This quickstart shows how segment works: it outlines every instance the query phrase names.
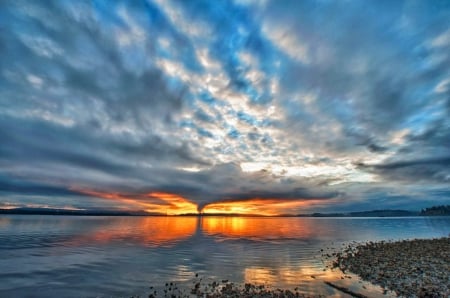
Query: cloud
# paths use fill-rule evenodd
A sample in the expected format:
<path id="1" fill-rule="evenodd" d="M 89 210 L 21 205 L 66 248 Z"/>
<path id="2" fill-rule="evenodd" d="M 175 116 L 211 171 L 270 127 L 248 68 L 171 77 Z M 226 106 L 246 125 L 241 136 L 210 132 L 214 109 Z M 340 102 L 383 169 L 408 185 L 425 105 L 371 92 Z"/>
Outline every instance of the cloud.
<path id="1" fill-rule="evenodd" d="M 46 194 L 71 197 L 78 205 L 115 204 L 97 194 L 113 193 L 145 202 L 147 193 L 158 192 L 180 196 L 201 207 L 211 203 L 260 200 L 259 205 L 271 199 L 305 202 L 319 199 L 316 208 L 359 208 L 387 197 L 401 203 L 410 195 L 419 206 L 426 196 L 418 191 L 394 196 L 388 194 L 404 187 L 405 182 L 419 181 L 425 193 L 440 190 L 443 198 L 449 176 L 446 159 L 450 154 L 450 106 L 448 82 L 450 77 L 450 45 L 448 38 L 450 8 L 444 4 L 398 2 L 386 4 L 339 3 L 322 1 L 251 2 L 120 1 L 106 5 L 102 2 L 19 3 L 9 1 L 0 3 L 0 174 L 2 178 L 0 192 L 16 202 L 41 203 Z M 372 189 L 388 183 L 390 188 L 373 195 Z M 91 194 L 73 193 L 73 189 L 89 190 Z"/>
<path id="2" fill-rule="evenodd" d="M 41 184 L 24 181 L 17 179 L 8 179 L 8 177 L 1 176 L 0 179 L 0 190 L 4 193 L 8 193 L 25 195 L 30 194 L 36 195 L 55 196 L 61 196 L 74 195 L 78 193 L 67 189 L 63 187 L 53 186 L 46 184 L 43 185 Z"/>
<path id="3" fill-rule="evenodd" d="M 448 183 L 450 180 L 450 173 L 449 169 L 450 163 L 450 156 L 445 156 L 441 157 L 435 157 L 422 159 L 393 161 L 380 164 L 369 165 L 364 163 L 358 164 L 360 168 L 371 171 L 380 175 L 385 176 L 385 179 L 390 179 L 420 182 L 427 181 L 432 181 L 438 183 Z"/>

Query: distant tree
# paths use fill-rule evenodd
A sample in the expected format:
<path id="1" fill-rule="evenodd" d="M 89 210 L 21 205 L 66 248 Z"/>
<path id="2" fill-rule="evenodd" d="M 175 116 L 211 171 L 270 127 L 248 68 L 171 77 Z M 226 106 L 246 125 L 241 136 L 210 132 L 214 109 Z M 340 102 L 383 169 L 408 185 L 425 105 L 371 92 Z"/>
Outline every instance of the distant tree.
<path id="1" fill-rule="evenodd" d="M 434 206 L 429 208 L 422 209 L 421 213 L 419 214 L 426 216 L 441 216 L 450 215 L 450 205 L 442 205 L 438 206 Z"/>

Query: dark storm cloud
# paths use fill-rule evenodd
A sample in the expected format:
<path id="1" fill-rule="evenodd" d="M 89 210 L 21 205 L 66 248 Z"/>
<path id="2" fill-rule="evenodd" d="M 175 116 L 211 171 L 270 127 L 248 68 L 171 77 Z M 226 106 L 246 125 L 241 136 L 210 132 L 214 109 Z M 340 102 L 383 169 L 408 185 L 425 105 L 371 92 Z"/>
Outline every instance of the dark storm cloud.
<path id="1" fill-rule="evenodd" d="M 384 152 L 388 150 L 388 148 L 377 144 L 376 139 L 375 141 L 373 136 L 371 136 L 367 135 L 366 132 L 351 127 L 346 130 L 345 135 L 353 139 L 354 140 L 354 144 L 357 145 L 366 146 L 369 151 L 374 152 Z"/>
<path id="2" fill-rule="evenodd" d="M 370 151 L 375 152 L 384 152 L 388 150 L 388 148 L 381 146 L 378 145 L 373 143 L 369 143 L 367 146 Z"/>
<path id="3" fill-rule="evenodd" d="M 450 126 L 447 120 L 443 116 L 443 119 L 440 119 L 431 123 L 424 129 L 418 132 L 411 132 L 407 137 L 408 141 L 411 146 L 416 148 L 421 149 L 428 147 L 436 148 L 440 148 L 443 150 L 450 150 Z M 449 117 L 450 113 L 447 113 Z"/>
<path id="4" fill-rule="evenodd" d="M 412 132 L 404 138 L 407 140 L 394 156 L 386 160 L 382 163 L 374 164 L 360 164 L 361 169 L 370 171 L 379 175 L 389 180 L 412 181 L 418 182 L 423 181 L 438 183 L 448 183 L 450 180 L 450 127 L 446 120 L 439 120 L 431 123 L 419 132 Z"/>
<path id="5" fill-rule="evenodd" d="M 4 176 L 0 176 L 0 195 L 10 194 L 31 195 L 54 196 L 66 196 L 75 195 L 79 193 L 70 190 L 63 187 L 53 186 L 46 184 L 42 184 L 30 182 L 18 179 L 12 179 Z"/>
<path id="6" fill-rule="evenodd" d="M 434 165 L 436 164 L 441 165 L 445 167 L 449 165 L 450 163 L 450 155 L 449 157 L 435 158 L 425 159 L 421 160 L 407 161 L 402 161 L 389 163 L 380 165 L 376 165 L 375 167 L 381 169 L 395 169 L 413 166 L 428 165 Z"/>
<path id="7" fill-rule="evenodd" d="M 422 159 L 410 160 L 394 161 L 382 164 L 368 165 L 363 163 L 357 164 L 360 168 L 371 171 L 380 175 L 384 176 L 388 179 L 403 180 L 419 182 L 422 181 L 430 181 L 446 183 L 450 182 L 450 156 L 445 156 L 443 157 L 435 157 Z"/>
<path id="8" fill-rule="evenodd" d="M 42 121 L 26 119 L 17 119 L 6 117 L 0 117 L 0 136 L 3 142 L 0 151 L 2 155 L 1 161 L 6 163 L 29 164 L 36 162 L 59 162 L 71 164 L 75 167 L 90 168 L 109 173 L 124 174 L 133 168 L 129 161 L 137 162 L 144 157 L 149 161 L 153 161 L 181 164 L 185 163 L 208 164 L 200 158 L 196 158 L 186 145 L 172 146 L 168 144 L 158 136 L 151 136 L 144 142 L 136 141 L 126 136 L 112 136 L 93 133 L 90 127 L 65 127 Z M 127 155 L 127 159 L 119 159 L 122 155 Z"/>

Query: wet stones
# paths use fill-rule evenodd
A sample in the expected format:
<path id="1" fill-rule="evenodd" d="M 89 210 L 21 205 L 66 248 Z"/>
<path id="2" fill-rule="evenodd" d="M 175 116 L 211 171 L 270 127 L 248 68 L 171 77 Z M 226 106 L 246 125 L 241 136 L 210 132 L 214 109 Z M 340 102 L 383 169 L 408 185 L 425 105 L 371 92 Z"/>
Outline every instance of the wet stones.
<path id="1" fill-rule="evenodd" d="M 333 266 L 340 268 L 343 272 L 350 271 L 358 275 L 363 279 L 393 291 L 399 296 L 412 297 L 450 297 L 450 237 L 437 239 L 421 239 L 393 242 L 369 242 L 362 245 L 356 245 L 347 247 L 342 253 L 337 253 Z"/>

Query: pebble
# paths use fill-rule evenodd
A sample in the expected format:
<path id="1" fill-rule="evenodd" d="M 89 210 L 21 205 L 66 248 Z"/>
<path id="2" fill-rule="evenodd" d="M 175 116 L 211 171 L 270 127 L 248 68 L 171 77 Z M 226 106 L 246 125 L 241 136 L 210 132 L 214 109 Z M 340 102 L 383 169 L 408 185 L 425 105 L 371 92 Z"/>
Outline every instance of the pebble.
<path id="1" fill-rule="evenodd" d="M 355 273 L 365 280 L 382 287 L 395 292 L 398 296 L 409 297 L 450 297 L 450 236 L 438 239 L 418 239 L 393 242 L 370 242 L 363 244 L 349 246 L 345 248 L 343 253 L 336 254 L 336 259 L 332 266 L 340 268 L 343 272 L 348 271 Z"/>

